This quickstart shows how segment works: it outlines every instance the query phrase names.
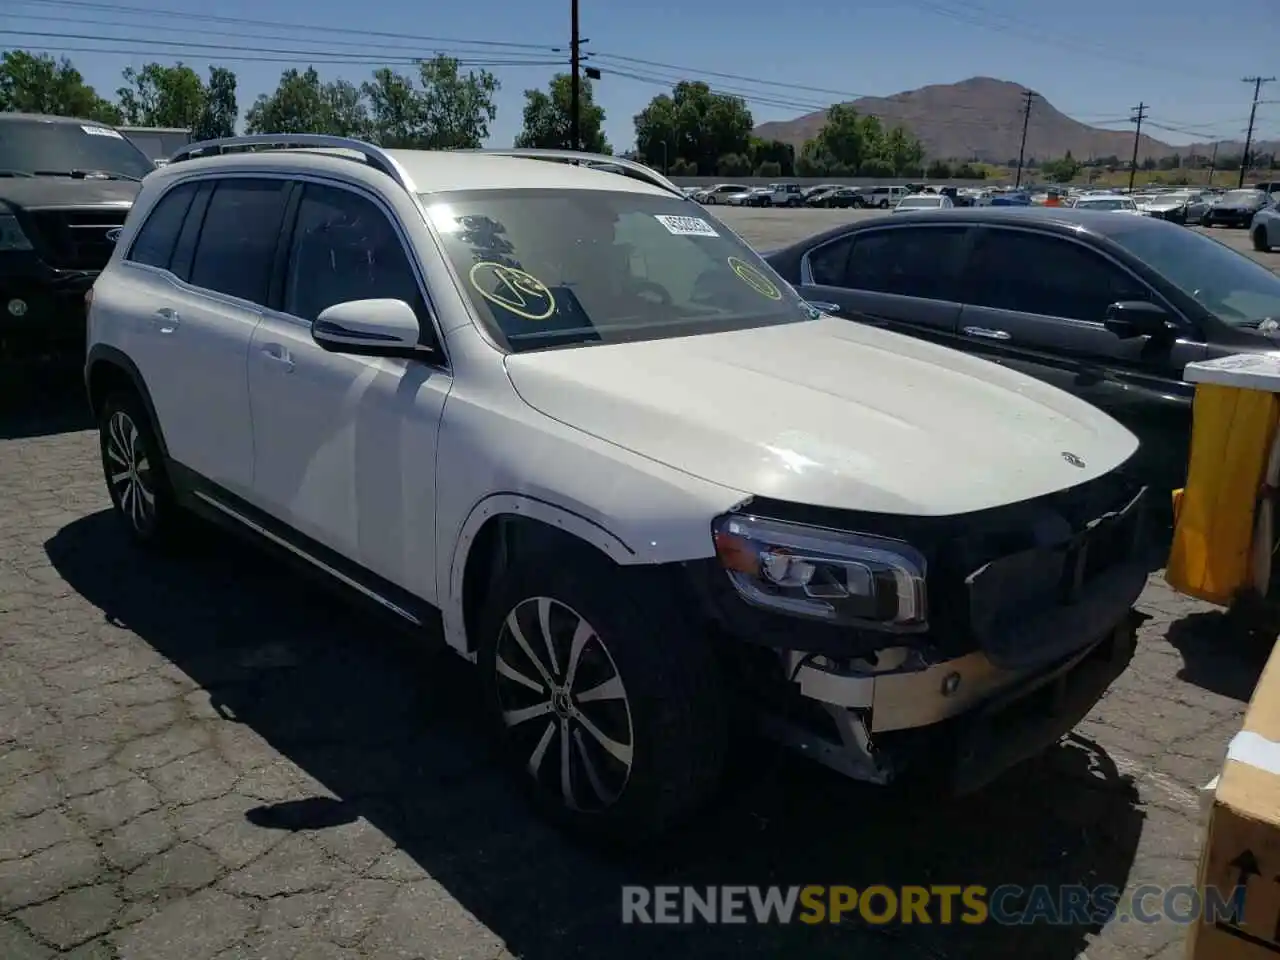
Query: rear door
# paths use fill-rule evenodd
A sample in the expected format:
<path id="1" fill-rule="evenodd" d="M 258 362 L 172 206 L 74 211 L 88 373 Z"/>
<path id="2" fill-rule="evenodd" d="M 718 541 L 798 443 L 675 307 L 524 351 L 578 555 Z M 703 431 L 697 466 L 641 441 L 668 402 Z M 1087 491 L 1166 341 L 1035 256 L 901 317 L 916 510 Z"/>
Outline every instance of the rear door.
<path id="1" fill-rule="evenodd" d="M 1147 407 L 1189 404 L 1193 389 L 1181 379 L 1185 363 L 1204 358 L 1205 346 L 1192 324 L 1186 322 L 1141 279 L 1121 263 L 1091 246 L 1070 238 L 1023 228 L 986 226 L 978 228 L 965 270 L 964 306 L 959 318 L 959 335 L 965 349 L 1027 373 L 1077 395 L 1123 418 Z M 1167 338 L 1139 337 L 1122 339 L 1104 328 L 1108 305 L 1125 299 L 1159 302 L 1181 326 Z"/>
<path id="2" fill-rule="evenodd" d="M 901 226 L 889 226 L 852 232 L 811 251 L 801 272 L 801 295 L 823 309 L 847 318 L 953 346 L 961 308 L 959 275 L 970 230 L 965 224 L 914 224 Z"/>

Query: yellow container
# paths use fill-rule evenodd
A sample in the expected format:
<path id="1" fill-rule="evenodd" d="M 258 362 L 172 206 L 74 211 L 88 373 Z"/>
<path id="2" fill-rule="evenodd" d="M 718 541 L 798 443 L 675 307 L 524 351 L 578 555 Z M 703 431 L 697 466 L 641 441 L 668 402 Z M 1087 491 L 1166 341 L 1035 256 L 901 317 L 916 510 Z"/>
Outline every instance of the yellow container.
<path id="1" fill-rule="evenodd" d="M 1259 490 L 1263 484 L 1280 414 L 1280 396 L 1266 388 L 1200 381 L 1197 385 L 1193 406 L 1193 426 L 1189 466 L 1186 487 L 1175 495 L 1175 534 L 1164 578 L 1179 592 L 1222 605 L 1229 605 L 1240 591 L 1253 585 L 1252 555 Z"/>

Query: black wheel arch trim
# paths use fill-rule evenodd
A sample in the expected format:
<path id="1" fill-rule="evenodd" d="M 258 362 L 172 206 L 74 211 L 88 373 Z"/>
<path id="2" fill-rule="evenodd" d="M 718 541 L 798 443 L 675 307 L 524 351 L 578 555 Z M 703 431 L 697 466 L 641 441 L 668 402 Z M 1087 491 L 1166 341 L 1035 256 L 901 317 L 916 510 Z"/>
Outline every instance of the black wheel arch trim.
<path id="1" fill-rule="evenodd" d="M 165 460 L 169 460 L 169 452 L 158 415 L 144 377 L 132 359 L 120 349 L 104 344 L 94 344 L 88 351 L 85 364 L 85 387 L 90 407 L 96 419 L 99 411 L 93 399 L 92 382 L 95 368 L 104 365 L 114 367 L 120 370 L 128 377 L 145 408 L 153 431 Z"/>

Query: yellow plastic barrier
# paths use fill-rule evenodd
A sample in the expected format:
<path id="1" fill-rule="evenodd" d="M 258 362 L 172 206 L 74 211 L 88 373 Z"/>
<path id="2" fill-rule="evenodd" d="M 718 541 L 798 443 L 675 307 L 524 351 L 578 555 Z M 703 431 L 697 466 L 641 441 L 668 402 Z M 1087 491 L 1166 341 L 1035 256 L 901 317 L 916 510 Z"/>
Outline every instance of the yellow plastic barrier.
<path id="1" fill-rule="evenodd" d="M 1199 381 L 1193 406 L 1193 427 L 1189 467 L 1186 487 L 1175 494 L 1175 532 L 1165 578 L 1178 592 L 1228 606 L 1239 592 L 1253 584 L 1254 574 L 1252 558 L 1259 491 L 1262 487 L 1280 415 L 1280 396 L 1267 390 Z"/>

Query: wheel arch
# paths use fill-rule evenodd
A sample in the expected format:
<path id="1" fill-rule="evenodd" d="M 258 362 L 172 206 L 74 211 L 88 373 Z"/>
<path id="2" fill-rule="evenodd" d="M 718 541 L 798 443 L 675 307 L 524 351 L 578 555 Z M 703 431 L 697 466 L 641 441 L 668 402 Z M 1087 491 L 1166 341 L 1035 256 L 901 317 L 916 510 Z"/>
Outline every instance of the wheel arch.
<path id="1" fill-rule="evenodd" d="M 570 509 L 522 494 L 497 493 L 477 503 L 464 523 L 454 548 L 446 590 L 441 603 L 446 643 L 468 659 L 475 659 L 476 648 L 470 637 L 476 615 L 483 605 L 493 576 L 517 553 L 548 551 L 581 551 L 622 565 L 633 564 L 640 559 L 637 551 L 615 534 L 588 518 Z"/>
<path id="2" fill-rule="evenodd" d="M 85 379 L 90 407 L 95 419 L 101 414 L 102 406 L 108 396 L 116 389 L 130 390 L 139 397 L 151 422 L 151 426 L 164 456 L 168 459 L 168 447 L 149 391 L 141 373 L 131 358 L 117 348 L 102 344 L 95 344 L 88 352 L 85 369 Z"/>

